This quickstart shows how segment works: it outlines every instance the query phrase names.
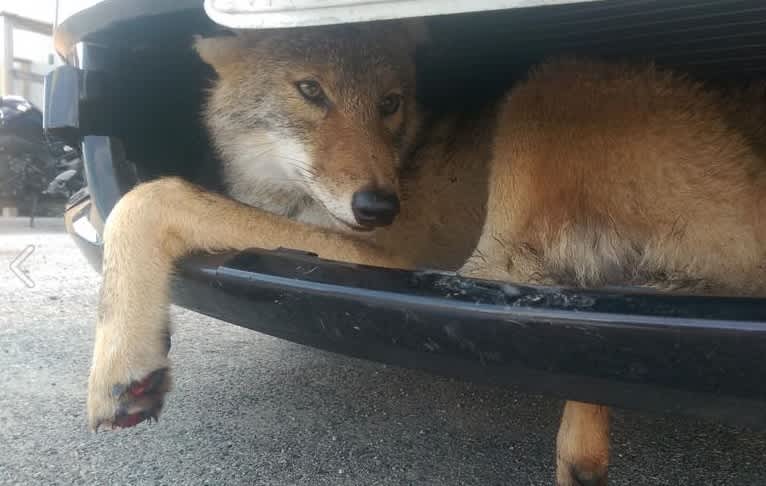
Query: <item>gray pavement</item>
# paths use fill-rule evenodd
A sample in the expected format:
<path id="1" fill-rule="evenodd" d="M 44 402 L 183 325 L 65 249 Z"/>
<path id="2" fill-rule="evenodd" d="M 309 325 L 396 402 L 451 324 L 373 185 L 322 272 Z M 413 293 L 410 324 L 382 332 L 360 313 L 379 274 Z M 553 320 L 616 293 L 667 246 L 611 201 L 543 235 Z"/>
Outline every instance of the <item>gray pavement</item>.
<path id="1" fill-rule="evenodd" d="M 330 354 L 286 342 L 179 309 L 172 312 L 176 329 L 172 353 L 176 385 L 159 423 L 119 432 L 92 434 L 85 428 L 84 401 L 99 278 L 64 233 L 59 220 L 39 220 L 35 230 L 27 229 L 25 220 L 0 220 L 0 484 L 132 484 L 385 485 L 552 485 L 553 451 L 560 401 L 508 389 L 479 386 Z M 766 434 L 700 420 L 615 411 L 611 485 L 766 485 Z M 30 244 L 36 248 L 23 265 L 36 287 L 28 288 L 7 269 L 10 261 Z"/>

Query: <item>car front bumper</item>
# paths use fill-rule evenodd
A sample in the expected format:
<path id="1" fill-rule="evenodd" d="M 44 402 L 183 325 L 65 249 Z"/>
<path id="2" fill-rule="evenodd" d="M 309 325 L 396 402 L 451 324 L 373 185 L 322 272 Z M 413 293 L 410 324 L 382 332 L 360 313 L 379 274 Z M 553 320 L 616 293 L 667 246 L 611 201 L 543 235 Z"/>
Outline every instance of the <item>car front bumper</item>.
<path id="1" fill-rule="evenodd" d="M 249 252 L 193 256 L 181 262 L 173 284 L 174 301 L 182 306 L 239 325 L 296 342 L 344 354 L 484 382 L 515 385 L 565 398 L 631 408 L 707 416 L 758 427 L 766 426 L 766 303 L 762 300 L 671 296 L 630 289 L 585 290 L 531 287 L 466 279 L 447 273 L 394 271 L 326 261 L 311 255 L 289 251 L 269 252 L 254 250 Z M 118 200 L 137 180 L 115 136 L 105 135 L 98 108 L 109 87 L 108 58 L 98 54 L 108 37 L 87 30 L 104 23 L 98 10 L 74 19 L 58 33 L 59 49 L 74 66 L 61 66 L 46 78 L 45 127 L 80 142 L 89 187 L 75 196 L 66 210 L 67 229 L 95 267 L 100 268 L 103 222 Z M 118 22 L 113 15 L 109 20 L 131 36 L 130 19 Z M 147 8 L 156 9 L 169 2 L 147 3 Z M 104 12 L 116 3 L 104 2 Z"/>

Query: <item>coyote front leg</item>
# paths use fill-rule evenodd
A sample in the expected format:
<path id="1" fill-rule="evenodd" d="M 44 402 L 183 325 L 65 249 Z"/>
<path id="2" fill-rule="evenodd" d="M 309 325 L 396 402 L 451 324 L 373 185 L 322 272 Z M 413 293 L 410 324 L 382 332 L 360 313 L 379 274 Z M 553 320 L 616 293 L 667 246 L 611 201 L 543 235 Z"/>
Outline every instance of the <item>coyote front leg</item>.
<path id="1" fill-rule="evenodd" d="M 168 328 L 169 283 L 174 264 L 179 258 L 194 251 L 239 250 L 255 247 L 267 249 L 288 247 L 315 252 L 326 258 L 380 266 L 407 268 L 410 263 L 390 256 L 368 243 L 326 230 L 301 224 L 236 202 L 223 196 L 207 192 L 178 178 L 166 178 L 139 185 L 122 198 L 109 216 L 104 233 L 103 283 L 88 390 L 88 408 L 89 424 L 92 429 L 129 427 L 158 415 L 171 383 L 169 360 L 167 356 Z"/>

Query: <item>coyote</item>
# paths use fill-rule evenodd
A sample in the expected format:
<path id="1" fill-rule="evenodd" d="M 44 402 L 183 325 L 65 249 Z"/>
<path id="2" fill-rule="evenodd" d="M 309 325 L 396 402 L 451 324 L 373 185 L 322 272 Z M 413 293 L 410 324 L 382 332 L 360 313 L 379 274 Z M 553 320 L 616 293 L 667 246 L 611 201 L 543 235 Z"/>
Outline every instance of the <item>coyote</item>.
<path id="1" fill-rule="evenodd" d="M 585 286 L 640 285 L 674 292 L 766 295 L 766 122 L 764 89 L 757 85 L 726 97 L 678 74 L 650 65 L 612 64 L 582 60 L 556 60 L 539 65 L 491 106 L 441 117 L 425 114 L 416 101 L 415 50 L 429 38 L 422 23 L 402 21 L 289 30 L 235 32 L 230 36 L 199 39 L 195 45 L 202 59 L 218 73 L 204 110 L 204 119 L 221 159 L 226 195 L 210 192 L 178 178 L 162 178 L 137 186 L 120 200 L 109 216 L 104 233 L 104 276 L 88 392 L 89 426 L 121 429 L 158 416 L 171 383 L 167 353 L 169 282 L 175 261 L 190 252 L 289 247 L 314 252 L 325 258 L 388 267 L 458 270 L 466 276 L 527 283 Z M 593 404 L 566 402 L 557 441 L 557 485 L 606 485 L 608 461 L 608 408 Z"/>

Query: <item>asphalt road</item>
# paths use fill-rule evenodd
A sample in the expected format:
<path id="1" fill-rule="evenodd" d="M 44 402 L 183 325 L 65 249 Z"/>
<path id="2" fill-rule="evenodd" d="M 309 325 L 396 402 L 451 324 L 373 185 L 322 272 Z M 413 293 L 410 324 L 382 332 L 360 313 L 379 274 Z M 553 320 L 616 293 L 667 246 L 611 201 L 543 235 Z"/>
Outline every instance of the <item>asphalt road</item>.
<path id="1" fill-rule="evenodd" d="M 552 485 L 554 439 L 561 402 L 504 388 L 479 386 L 317 351 L 177 309 L 172 313 L 176 328 L 171 356 L 175 366 L 176 387 L 159 422 L 116 433 L 90 433 L 85 428 L 84 402 L 99 279 L 55 220 L 38 221 L 38 230 L 25 229 L 24 220 L 0 220 L 0 484 L 137 484 L 382 485 Z M 695 419 L 661 417 L 625 411 L 614 412 L 612 485 L 766 485 L 766 433 L 741 429 Z M 28 289 L 7 267 L 28 244 L 36 247 L 23 266 L 36 286 Z"/>

